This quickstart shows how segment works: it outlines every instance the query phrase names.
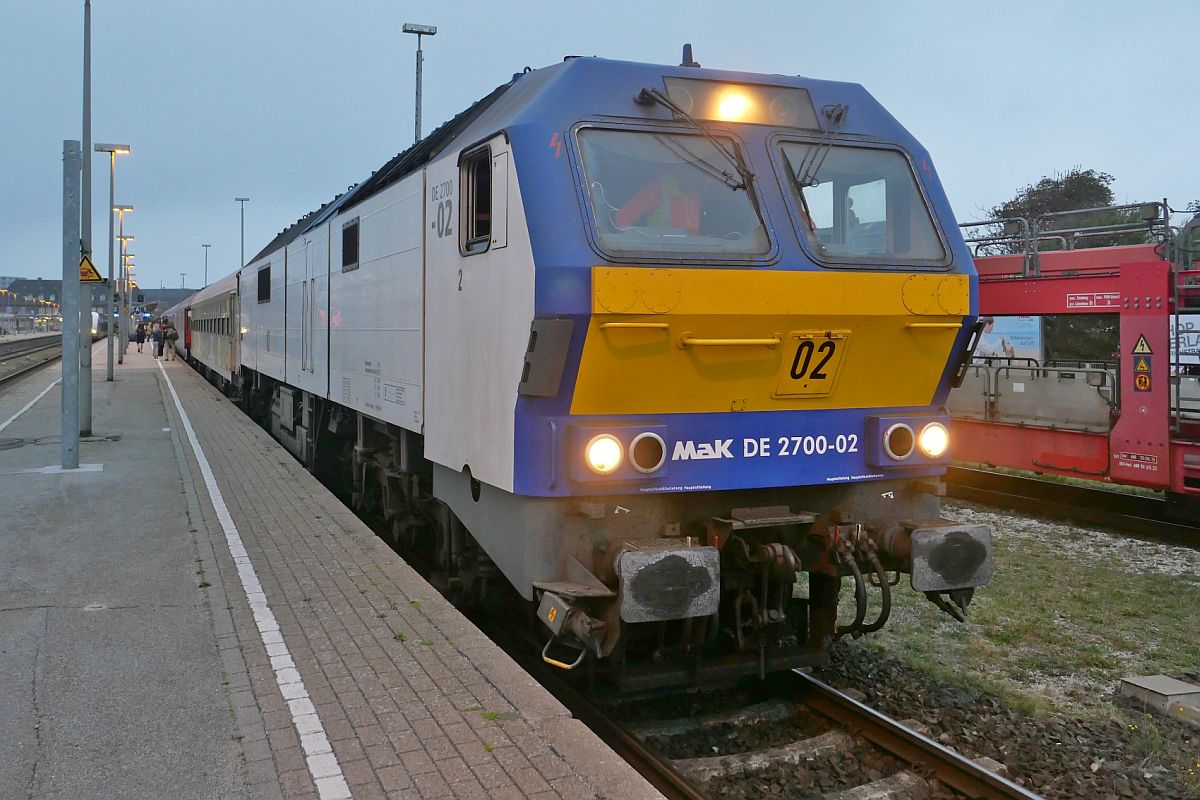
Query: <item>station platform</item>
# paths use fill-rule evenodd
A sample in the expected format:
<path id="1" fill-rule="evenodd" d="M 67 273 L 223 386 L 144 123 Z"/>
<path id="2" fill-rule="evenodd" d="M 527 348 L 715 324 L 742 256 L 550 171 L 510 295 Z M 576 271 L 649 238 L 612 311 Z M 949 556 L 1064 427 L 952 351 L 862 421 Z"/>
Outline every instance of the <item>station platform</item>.
<path id="1" fill-rule="evenodd" d="M 93 351 L 93 435 L 81 442 L 79 471 L 58 472 L 59 395 L 56 364 L 0 390 L 0 763 L 0 798 L 441 798 L 650 798 L 659 794 L 458 612 L 266 434 L 181 361 L 161 362 L 131 346 L 114 382 L 104 382 L 102 340 Z"/>

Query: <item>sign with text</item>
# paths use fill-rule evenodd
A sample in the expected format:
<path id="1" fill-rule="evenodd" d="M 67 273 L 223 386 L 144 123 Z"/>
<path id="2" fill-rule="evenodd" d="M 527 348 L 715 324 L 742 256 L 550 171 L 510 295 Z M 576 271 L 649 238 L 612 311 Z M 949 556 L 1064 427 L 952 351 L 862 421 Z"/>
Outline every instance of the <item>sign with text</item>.
<path id="1" fill-rule="evenodd" d="M 1185 364 L 1200 365 L 1200 314 L 1185 314 L 1178 317 L 1178 323 L 1176 327 L 1176 318 L 1170 318 L 1170 335 L 1178 344 L 1178 363 Z"/>

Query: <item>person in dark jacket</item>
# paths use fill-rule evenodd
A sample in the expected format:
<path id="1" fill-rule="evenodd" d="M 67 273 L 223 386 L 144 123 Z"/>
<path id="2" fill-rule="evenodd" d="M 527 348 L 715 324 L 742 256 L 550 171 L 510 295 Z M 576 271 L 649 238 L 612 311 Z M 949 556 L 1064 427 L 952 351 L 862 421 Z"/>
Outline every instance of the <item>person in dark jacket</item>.
<path id="1" fill-rule="evenodd" d="M 153 349 L 155 359 L 160 358 L 162 354 L 163 336 L 163 330 L 161 325 L 159 322 L 155 322 L 152 331 Z"/>
<path id="2" fill-rule="evenodd" d="M 135 340 L 137 344 L 137 352 L 143 352 L 143 347 L 146 337 L 146 328 L 144 322 L 138 322 L 135 332 Z"/>

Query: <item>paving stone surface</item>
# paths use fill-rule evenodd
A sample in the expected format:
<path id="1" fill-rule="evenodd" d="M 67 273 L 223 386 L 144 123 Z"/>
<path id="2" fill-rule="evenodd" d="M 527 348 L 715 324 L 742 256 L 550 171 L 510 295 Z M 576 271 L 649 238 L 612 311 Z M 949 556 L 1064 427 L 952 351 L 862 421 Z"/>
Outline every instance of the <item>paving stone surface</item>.
<path id="1" fill-rule="evenodd" d="M 355 798 L 394 797 L 657 797 L 658 793 L 474 627 L 273 440 L 187 366 L 176 362 L 165 365 L 197 434 L 298 673 L 351 792 Z M 192 512 L 209 535 L 200 557 L 212 565 L 206 588 L 247 765 L 247 780 L 257 798 L 318 796 L 301 737 L 254 618 L 196 462 L 183 439 L 182 486 Z M 177 413 L 164 385 L 163 398 L 173 418 Z"/>

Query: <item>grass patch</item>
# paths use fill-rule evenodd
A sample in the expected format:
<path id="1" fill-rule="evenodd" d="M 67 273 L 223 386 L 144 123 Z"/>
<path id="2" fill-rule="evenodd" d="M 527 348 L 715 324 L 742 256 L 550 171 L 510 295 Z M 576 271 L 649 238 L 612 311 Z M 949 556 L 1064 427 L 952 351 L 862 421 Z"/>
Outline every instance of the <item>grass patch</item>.
<path id="1" fill-rule="evenodd" d="M 405 634 L 401 632 L 398 632 L 393 635 L 393 639 L 398 642 L 405 642 L 406 638 Z"/>
<path id="2" fill-rule="evenodd" d="M 1090 707 L 1094 712 L 1106 704 L 1122 678 L 1137 674 L 1180 673 L 1200 663 L 1200 637 L 1195 636 L 1196 609 L 1200 607 L 1200 553 L 1125 539 L 1098 532 L 967 509 L 964 516 L 995 527 L 993 582 L 977 591 L 964 626 L 954 621 L 902 582 L 893 593 L 893 615 L 885 630 L 858 642 L 899 658 L 941 680 L 961 685 L 970 683 L 997 693 L 1014 707 L 1030 711 Z M 844 586 L 839 620 L 853 616 L 853 594 Z M 873 588 L 871 618 L 878 598 Z M 1153 751 L 1153 741 L 1148 737 L 1145 750 Z M 952 507 L 947 516 L 958 516 Z"/>

